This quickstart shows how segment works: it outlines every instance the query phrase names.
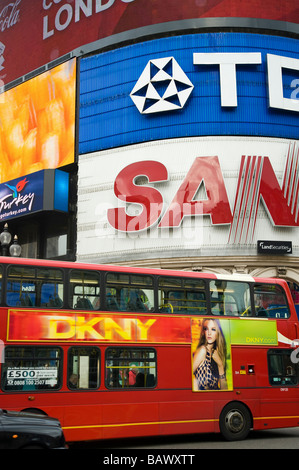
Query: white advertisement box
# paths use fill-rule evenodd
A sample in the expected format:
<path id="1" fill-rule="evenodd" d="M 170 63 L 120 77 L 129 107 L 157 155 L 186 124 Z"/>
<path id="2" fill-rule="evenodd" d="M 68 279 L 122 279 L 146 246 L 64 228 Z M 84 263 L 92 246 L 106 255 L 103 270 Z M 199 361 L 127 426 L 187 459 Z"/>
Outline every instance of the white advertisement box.
<path id="1" fill-rule="evenodd" d="M 77 261 L 108 262 L 123 262 L 136 259 L 206 255 L 210 256 L 240 254 L 256 254 L 258 240 L 263 239 L 292 241 L 294 256 L 298 249 L 298 234 L 299 152 L 297 142 L 283 139 L 234 137 L 200 137 L 184 139 L 158 141 L 83 155 L 79 157 L 78 200 L 78 228 Z"/>

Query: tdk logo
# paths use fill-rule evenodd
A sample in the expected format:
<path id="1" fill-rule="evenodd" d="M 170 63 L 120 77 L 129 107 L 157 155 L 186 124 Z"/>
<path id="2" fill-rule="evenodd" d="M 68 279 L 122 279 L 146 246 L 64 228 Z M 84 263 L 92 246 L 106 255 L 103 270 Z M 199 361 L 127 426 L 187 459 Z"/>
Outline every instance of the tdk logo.
<path id="1" fill-rule="evenodd" d="M 168 57 L 149 61 L 132 91 L 130 95 L 137 108 L 142 114 L 146 114 L 169 111 L 183 108 L 191 93 L 194 87 L 189 79 L 177 62 L 173 57 Z"/>
<path id="2" fill-rule="evenodd" d="M 191 82 L 173 56 L 149 61 L 130 94 L 131 98 L 141 114 L 150 114 L 183 109 L 194 87 Z M 237 78 L 237 67 L 247 66 L 258 67 L 262 62 L 261 53 L 193 53 L 193 62 L 196 72 L 200 73 L 202 64 L 206 67 L 210 65 L 219 66 L 220 85 L 221 107 L 238 107 Z M 283 68 L 299 72 L 299 59 L 271 54 L 267 54 L 267 78 L 265 75 L 265 84 L 268 88 L 268 107 L 288 111 L 299 112 L 299 101 L 297 97 L 299 93 L 299 80 L 294 79 L 291 85 L 294 89 L 290 98 L 284 97 L 283 80 Z"/>

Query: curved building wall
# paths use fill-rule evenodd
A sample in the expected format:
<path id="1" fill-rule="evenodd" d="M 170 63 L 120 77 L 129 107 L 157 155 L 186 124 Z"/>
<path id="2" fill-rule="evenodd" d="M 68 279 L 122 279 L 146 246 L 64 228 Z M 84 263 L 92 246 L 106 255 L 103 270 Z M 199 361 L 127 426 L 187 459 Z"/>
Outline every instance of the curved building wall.
<path id="1" fill-rule="evenodd" d="M 80 80 L 78 226 L 78 260 L 98 262 L 156 266 L 222 272 L 248 272 L 261 275 L 282 276 L 297 282 L 299 209 L 298 198 L 299 178 L 298 145 L 299 103 L 298 96 L 299 60 L 297 39 L 256 32 L 203 32 L 199 29 L 197 34 L 187 34 L 155 39 L 80 59 Z"/>

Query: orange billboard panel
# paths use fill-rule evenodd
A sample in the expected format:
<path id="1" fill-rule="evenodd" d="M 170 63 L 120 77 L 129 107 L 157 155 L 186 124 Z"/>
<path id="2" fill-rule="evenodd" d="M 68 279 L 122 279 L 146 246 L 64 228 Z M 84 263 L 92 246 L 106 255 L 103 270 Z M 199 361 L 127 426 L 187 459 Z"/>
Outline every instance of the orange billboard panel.
<path id="1" fill-rule="evenodd" d="M 0 183 L 14 179 L 40 170 L 57 168 L 74 162 L 75 142 L 75 111 L 76 89 L 76 60 L 74 59 L 54 68 L 16 87 L 5 92 L 0 95 Z"/>

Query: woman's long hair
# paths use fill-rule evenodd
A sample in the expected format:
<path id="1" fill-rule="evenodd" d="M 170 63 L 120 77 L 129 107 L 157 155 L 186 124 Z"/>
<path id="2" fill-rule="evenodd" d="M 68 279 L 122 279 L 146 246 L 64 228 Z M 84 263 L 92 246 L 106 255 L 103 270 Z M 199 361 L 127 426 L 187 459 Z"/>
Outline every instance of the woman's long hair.
<path id="1" fill-rule="evenodd" d="M 205 322 L 209 321 L 213 321 L 215 323 L 217 335 L 216 340 L 214 343 L 213 347 L 214 351 L 217 347 L 218 353 L 222 361 L 224 368 L 225 372 L 226 370 L 226 361 L 227 351 L 225 338 L 221 327 L 220 324 L 219 320 L 214 318 L 206 318 L 202 320 L 202 324 L 200 336 L 199 341 L 197 348 L 198 348 L 203 345 L 206 346 L 206 339 L 204 327 Z"/>

